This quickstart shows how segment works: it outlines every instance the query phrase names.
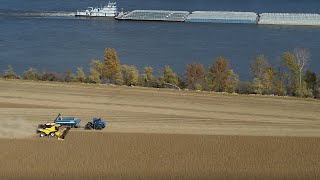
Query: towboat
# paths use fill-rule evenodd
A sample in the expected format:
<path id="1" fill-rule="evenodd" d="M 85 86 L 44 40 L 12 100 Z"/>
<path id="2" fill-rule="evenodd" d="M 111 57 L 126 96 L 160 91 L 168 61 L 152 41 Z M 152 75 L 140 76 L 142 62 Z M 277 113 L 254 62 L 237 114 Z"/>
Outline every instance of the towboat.
<path id="1" fill-rule="evenodd" d="M 94 17 L 115 17 L 117 15 L 117 11 L 116 2 L 112 2 L 108 1 L 110 2 L 105 6 L 98 7 L 92 8 L 94 7 L 89 7 L 85 10 L 81 10 L 76 12 L 75 16 L 79 16 Z"/>

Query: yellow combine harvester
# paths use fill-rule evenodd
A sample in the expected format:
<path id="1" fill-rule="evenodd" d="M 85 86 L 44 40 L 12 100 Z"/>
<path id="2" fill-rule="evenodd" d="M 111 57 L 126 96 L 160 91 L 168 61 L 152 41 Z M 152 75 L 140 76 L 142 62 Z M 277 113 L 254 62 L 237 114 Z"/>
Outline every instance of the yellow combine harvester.
<path id="1" fill-rule="evenodd" d="M 60 140 L 64 140 L 65 137 L 68 132 L 69 132 L 70 128 L 71 127 L 66 127 L 61 130 L 60 128 L 61 126 L 60 124 L 52 123 L 47 123 L 45 124 L 41 124 L 39 125 L 37 130 L 37 134 L 40 134 L 40 137 L 46 137 L 44 136 L 51 137 L 57 137 L 59 141 Z"/>

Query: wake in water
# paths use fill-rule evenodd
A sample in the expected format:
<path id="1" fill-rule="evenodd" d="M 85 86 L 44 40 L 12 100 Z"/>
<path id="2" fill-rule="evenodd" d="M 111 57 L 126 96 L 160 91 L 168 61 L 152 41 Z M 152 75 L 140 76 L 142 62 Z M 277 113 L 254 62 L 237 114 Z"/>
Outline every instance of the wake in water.
<path id="1" fill-rule="evenodd" d="M 24 17 L 66 17 L 75 16 L 75 13 L 73 12 L 62 12 L 64 11 L 58 12 L 48 12 L 38 11 L 40 12 L 32 11 L 28 11 L 30 12 L 24 11 L 1 11 L 0 9 L 0 16 L 7 16 Z"/>

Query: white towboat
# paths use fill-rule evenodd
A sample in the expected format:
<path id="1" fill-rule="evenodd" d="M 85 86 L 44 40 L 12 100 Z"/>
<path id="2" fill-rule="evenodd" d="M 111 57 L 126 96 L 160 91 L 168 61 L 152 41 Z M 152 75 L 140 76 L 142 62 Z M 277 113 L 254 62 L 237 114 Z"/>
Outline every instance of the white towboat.
<path id="1" fill-rule="evenodd" d="M 76 12 L 75 16 L 79 16 L 94 17 L 115 17 L 117 15 L 117 11 L 116 2 L 112 2 L 108 1 L 110 2 L 105 6 L 103 7 L 98 7 L 92 8 L 94 7 L 88 7 L 88 9 Z"/>

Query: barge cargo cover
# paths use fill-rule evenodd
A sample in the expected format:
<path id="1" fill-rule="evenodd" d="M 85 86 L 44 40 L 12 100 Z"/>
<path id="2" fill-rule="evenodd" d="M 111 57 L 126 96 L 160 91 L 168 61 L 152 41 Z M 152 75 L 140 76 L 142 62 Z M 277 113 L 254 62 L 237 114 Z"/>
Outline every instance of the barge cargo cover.
<path id="1" fill-rule="evenodd" d="M 308 14 L 288 13 L 261 13 L 260 16 L 258 23 L 259 24 L 281 25 L 320 25 L 320 15 L 318 14 Z"/>
<path id="2" fill-rule="evenodd" d="M 136 10 L 126 13 L 119 13 L 119 14 L 116 18 L 116 19 L 121 20 L 130 20 L 149 21 L 167 21 L 184 22 L 190 13 L 187 11 L 176 11 L 158 10 Z"/>
<path id="3" fill-rule="evenodd" d="M 221 23 L 238 23 L 253 24 L 257 23 L 258 16 L 256 13 L 252 12 L 242 12 L 222 11 L 193 11 L 188 17 L 186 21 L 187 22 L 202 22 Z"/>

